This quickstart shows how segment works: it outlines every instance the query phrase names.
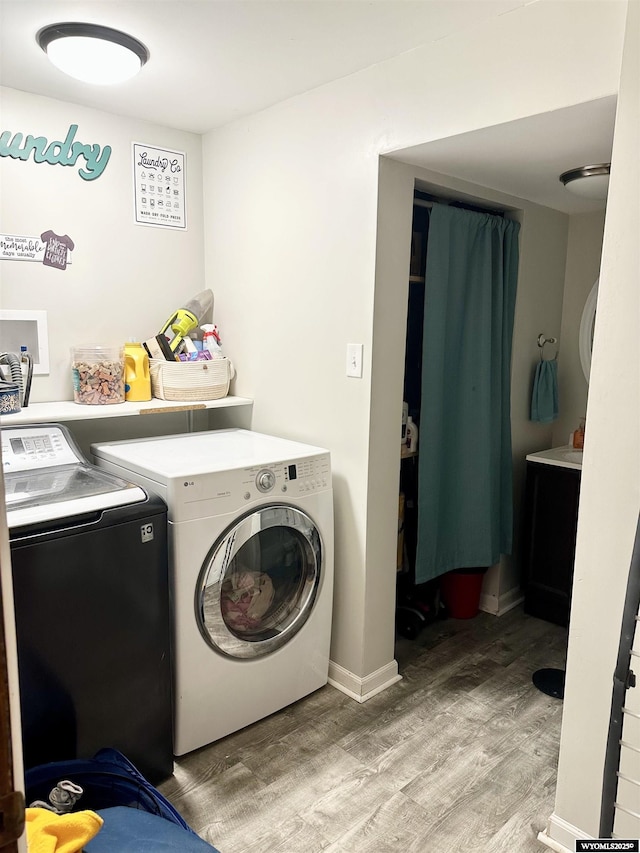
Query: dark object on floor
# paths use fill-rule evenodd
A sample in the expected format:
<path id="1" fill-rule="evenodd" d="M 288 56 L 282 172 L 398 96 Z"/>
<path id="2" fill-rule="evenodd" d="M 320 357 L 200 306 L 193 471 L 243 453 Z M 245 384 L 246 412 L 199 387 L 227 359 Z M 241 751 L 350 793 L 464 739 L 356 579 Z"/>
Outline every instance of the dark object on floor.
<path id="1" fill-rule="evenodd" d="M 80 759 L 44 764 L 27 770 L 25 775 L 27 804 L 38 800 L 46 802 L 50 792 L 62 779 L 71 781 L 82 788 L 84 792 L 76 804 L 76 810 L 87 810 L 97 811 L 119 806 L 144 811 L 170 821 L 193 835 L 193 831 L 179 813 L 159 791 L 154 788 L 125 756 L 113 749 L 102 749 L 91 760 Z"/>
<path id="2" fill-rule="evenodd" d="M 542 692 L 554 698 L 560 699 L 564 699 L 565 671 L 553 668 L 545 668 L 535 671 L 532 677 L 533 685 Z"/>
<path id="3" fill-rule="evenodd" d="M 216 849 L 196 835 L 157 815 L 125 807 L 116 807 L 98 811 L 105 822 L 99 832 L 84 848 L 88 853 L 220 853 Z"/>
<path id="4" fill-rule="evenodd" d="M 411 640 L 416 639 L 422 629 L 429 623 L 428 616 L 418 607 L 403 605 L 396 608 L 396 628 L 399 634 L 404 637 Z"/>
<path id="5" fill-rule="evenodd" d="M 446 607 L 439 599 L 437 594 L 429 596 L 419 595 L 415 590 L 399 595 L 396 610 L 396 630 L 402 636 L 411 640 L 415 639 L 423 628 L 437 620 L 445 618 L 449 615 Z"/>

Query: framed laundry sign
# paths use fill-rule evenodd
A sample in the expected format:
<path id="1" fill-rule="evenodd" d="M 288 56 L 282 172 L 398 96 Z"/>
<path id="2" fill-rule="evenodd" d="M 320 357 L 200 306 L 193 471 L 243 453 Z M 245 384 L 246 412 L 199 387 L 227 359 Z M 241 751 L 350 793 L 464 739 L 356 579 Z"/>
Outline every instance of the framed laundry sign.
<path id="1" fill-rule="evenodd" d="M 135 222 L 142 225 L 186 230 L 186 153 L 133 142 L 133 166 Z"/>

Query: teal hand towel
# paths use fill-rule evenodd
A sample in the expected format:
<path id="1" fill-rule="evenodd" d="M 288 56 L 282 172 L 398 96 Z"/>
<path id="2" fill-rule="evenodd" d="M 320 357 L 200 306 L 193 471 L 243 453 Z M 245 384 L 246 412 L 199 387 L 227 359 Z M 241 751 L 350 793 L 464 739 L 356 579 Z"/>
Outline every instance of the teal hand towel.
<path id="1" fill-rule="evenodd" d="M 558 393 L 557 370 L 557 361 L 555 358 L 550 360 L 541 360 L 536 367 L 533 386 L 531 406 L 531 421 L 543 423 L 550 423 L 558 417 Z"/>

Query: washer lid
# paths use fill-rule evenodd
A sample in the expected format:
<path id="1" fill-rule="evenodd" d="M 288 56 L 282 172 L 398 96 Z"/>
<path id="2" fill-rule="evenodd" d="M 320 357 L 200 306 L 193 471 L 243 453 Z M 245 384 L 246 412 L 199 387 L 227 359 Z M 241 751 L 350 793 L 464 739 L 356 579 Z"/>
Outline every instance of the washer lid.
<path id="1" fill-rule="evenodd" d="M 325 449 L 247 430 L 237 429 L 225 429 L 91 445 L 91 449 L 94 456 L 123 466 L 132 471 L 166 483 L 172 478 L 252 467 L 258 465 L 264 466 L 288 460 L 296 460 L 328 453 Z"/>
<path id="2" fill-rule="evenodd" d="M 37 471 L 5 475 L 5 493 L 8 527 L 11 528 L 88 513 L 144 501 L 147 496 L 143 489 L 88 465 L 51 467 Z"/>
<path id="3" fill-rule="evenodd" d="M 86 462 L 66 429 L 59 425 L 41 425 L 2 428 L 2 454 L 8 527 L 13 528 L 145 501 L 147 497 L 143 489 Z"/>

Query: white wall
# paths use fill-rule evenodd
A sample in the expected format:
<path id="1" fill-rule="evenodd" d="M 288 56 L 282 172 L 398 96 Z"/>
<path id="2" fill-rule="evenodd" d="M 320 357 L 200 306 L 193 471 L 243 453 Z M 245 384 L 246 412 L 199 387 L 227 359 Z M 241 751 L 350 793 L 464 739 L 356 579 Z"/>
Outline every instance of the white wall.
<path id="1" fill-rule="evenodd" d="M 588 385 L 582 369 L 579 352 L 579 333 L 583 309 L 588 296 L 599 274 L 604 225 L 605 211 L 569 216 L 569 232 L 561 327 L 558 341 L 559 353 L 558 361 L 559 417 L 553 426 L 553 445 L 558 446 L 567 443 L 569 434 L 579 427 L 580 419 L 586 416 Z M 553 345 L 548 345 L 546 349 L 553 353 Z"/>
<path id="2" fill-rule="evenodd" d="M 513 339 L 512 372 L 512 444 L 514 479 L 514 546 L 513 557 L 503 561 L 504 570 L 500 580 L 499 598 L 521 583 L 520 551 L 523 497 L 527 454 L 551 446 L 552 426 L 530 421 L 532 387 L 535 367 L 539 358 L 538 335 L 543 332 L 546 337 L 559 337 L 567 243 L 568 219 L 565 215 L 537 205 L 524 204 L 520 241 L 521 261 L 520 265 Z"/>
<path id="3" fill-rule="evenodd" d="M 609 719 L 613 677 L 620 634 L 621 616 L 640 504 L 640 342 L 638 331 L 640 307 L 638 234 L 640 230 L 639 199 L 640 173 L 638 168 L 640 81 L 640 3 L 629 3 L 623 70 L 620 84 L 606 218 L 590 383 L 569 639 L 567 675 L 555 811 L 550 828 L 551 837 L 573 850 L 571 826 L 597 838 L 603 763 Z M 632 821 L 624 837 L 637 838 L 640 834 L 640 821 Z"/>
<path id="4" fill-rule="evenodd" d="M 215 285 L 220 321 L 242 342 L 237 393 L 255 397 L 254 427 L 327 446 L 332 452 L 335 475 L 336 523 L 336 588 L 332 660 L 362 678 L 389 664 L 394 600 L 368 594 L 380 582 L 388 591 L 396 531 L 395 510 L 367 546 L 378 518 L 374 504 L 381 499 L 390 507 L 397 484 L 396 391 L 386 411 L 372 411 L 372 391 L 384 393 L 384 376 L 372 375 L 372 346 L 385 347 L 385 341 L 373 338 L 378 164 L 379 155 L 416 144 L 610 95 L 617 89 L 625 4 L 606 2 L 581 3 L 579 16 L 573 3 L 537 2 L 486 22 L 461 35 L 452 36 L 303 95 L 208 134 L 204 139 L 205 259 L 208 281 Z M 364 343 L 364 379 L 345 377 L 345 349 L 348 342 Z M 379 471 L 384 483 L 373 485 Z"/>
<path id="5" fill-rule="evenodd" d="M 70 235 L 75 245 L 72 264 L 63 271 L 32 262 L 0 260 L 0 308 L 47 310 L 51 369 L 49 376 L 34 377 L 31 401 L 72 399 L 69 347 L 81 343 L 123 342 L 130 336 L 144 339 L 155 335 L 172 311 L 204 287 L 201 137 L 6 88 L 1 90 L 2 113 L 0 130 L 46 137 L 49 141 L 64 140 L 69 124 L 78 124 L 76 140 L 110 146 L 113 150 L 103 174 L 92 181 L 81 180 L 76 168 L 2 157 L 0 161 L 0 233 L 12 235 L 39 235 L 49 229 L 60 235 Z M 135 225 L 133 210 L 133 164 L 131 144 L 135 141 L 186 152 L 187 192 L 187 231 Z"/>

